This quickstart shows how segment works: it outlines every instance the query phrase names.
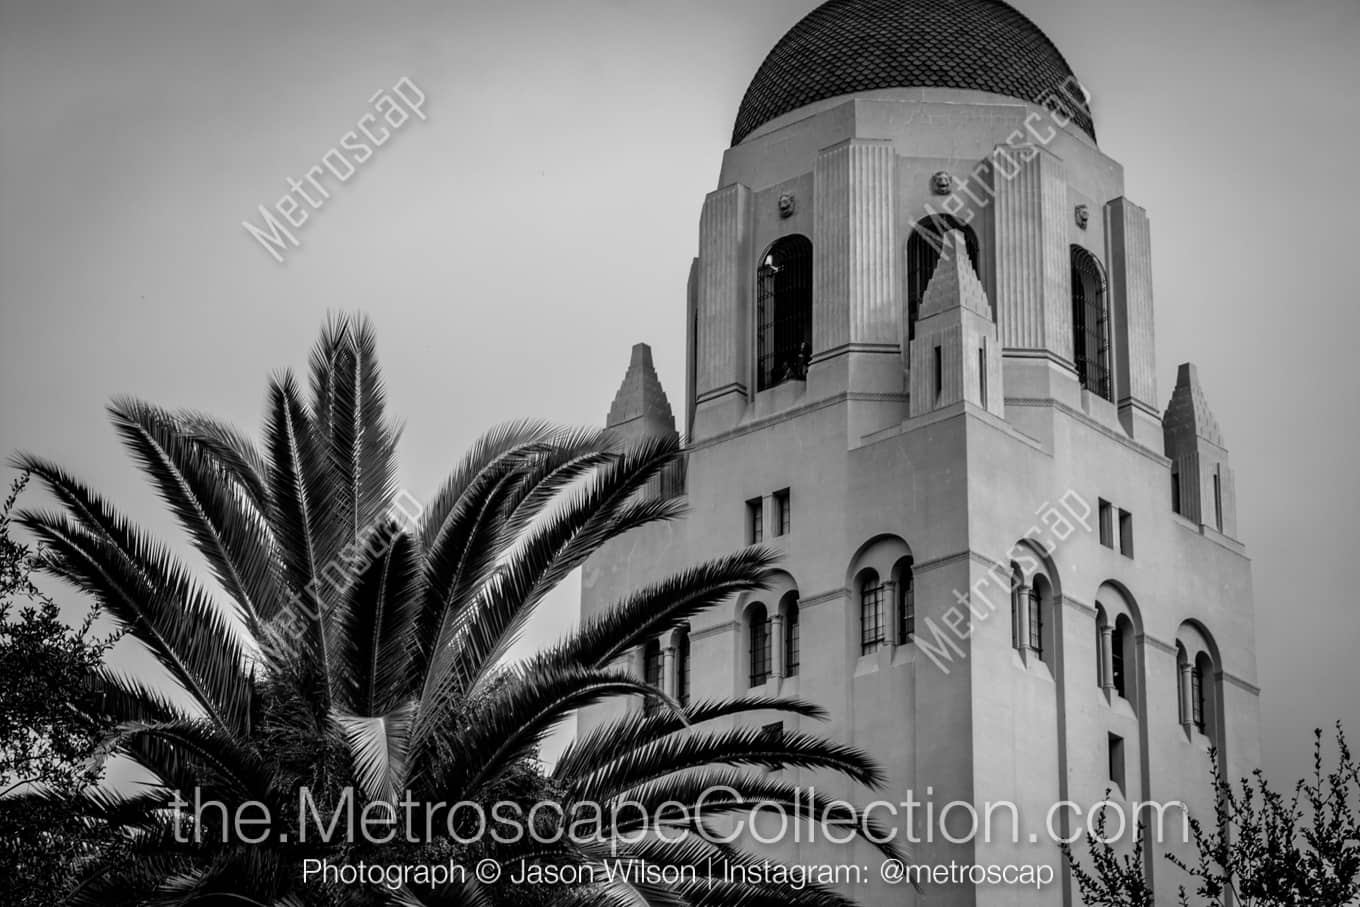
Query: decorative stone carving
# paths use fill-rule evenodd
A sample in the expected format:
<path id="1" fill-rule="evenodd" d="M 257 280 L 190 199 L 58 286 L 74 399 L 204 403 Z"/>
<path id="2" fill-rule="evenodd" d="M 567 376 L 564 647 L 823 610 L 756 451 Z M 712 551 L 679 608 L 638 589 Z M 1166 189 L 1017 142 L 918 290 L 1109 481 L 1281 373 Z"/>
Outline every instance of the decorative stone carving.
<path id="1" fill-rule="evenodd" d="M 782 193 L 778 199 L 778 208 L 781 218 L 789 218 L 796 212 L 796 197 L 791 193 Z"/>
<path id="2" fill-rule="evenodd" d="M 1075 221 L 1078 227 L 1083 230 L 1087 229 L 1090 215 L 1088 205 L 1082 204 L 1075 207 Z"/>
<path id="3" fill-rule="evenodd" d="M 944 196 L 950 195 L 953 190 L 954 181 L 952 175 L 945 171 L 939 171 L 932 175 L 932 190 L 935 195 Z"/>

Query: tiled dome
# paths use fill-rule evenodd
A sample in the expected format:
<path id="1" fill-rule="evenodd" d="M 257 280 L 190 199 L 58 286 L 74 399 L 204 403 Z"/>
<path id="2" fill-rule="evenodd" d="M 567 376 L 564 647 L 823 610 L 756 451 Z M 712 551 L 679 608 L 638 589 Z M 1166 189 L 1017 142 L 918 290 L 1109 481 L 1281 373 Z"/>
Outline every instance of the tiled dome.
<path id="1" fill-rule="evenodd" d="M 891 88 L 932 87 L 986 91 L 1060 109 L 1094 140 L 1095 134 L 1091 113 L 1068 65 L 1054 44 L 1024 15 L 1000 0 L 829 0 L 794 26 L 771 51 L 751 82 L 739 110 L 733 133 L 734 146 L 766 122 L 816 101 L 857 92 Z"/>

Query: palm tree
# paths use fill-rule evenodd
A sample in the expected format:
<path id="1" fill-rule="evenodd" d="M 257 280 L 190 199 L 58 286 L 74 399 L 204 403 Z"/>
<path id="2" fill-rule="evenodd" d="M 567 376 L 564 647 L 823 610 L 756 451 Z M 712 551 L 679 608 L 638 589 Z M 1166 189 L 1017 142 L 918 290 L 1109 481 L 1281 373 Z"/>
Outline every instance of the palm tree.
<path id="1" fill-rule="evenodd" d="M 309 392 L 287 371 L 270 379 L 262 446 L 210 417 L 118 398 L 109 407 L 116 430 L 207 564 L 215 589 L 94 491 L 46 459 L 20 455 L 15 465 L 39 477 L 62 506 L 56 511 L 25 511 L 20 520 L 42 543 L 44 568 L 89 595 L 161 664 L 172 683 L 103 669 L 101 705 L 89 717 L 113 728 L 108 745 L 152 774 L 157 783 L 138 791 L 91 790 L 82 800 L 89 817 L 124 831 L 124 845 L 89 869 L 71 904 L 310 903 L 491 904 L 501 889 L 458 878 L 346 887 L 300 874 L 302 861 L 489 856 L 501 862 L 544 860 L 595 868 L 615 854 L 659 868 L 755 859 L 707 834 L 714 823 L 774 802 L 802 819 L 829 808 L 767 770 L 790 767 L 829 772 L 873 788 L 884 776 L 863 753 L 804 733 L 772 740 L 742 725 L 741 717 L 764 711 L 820 718 L 821 709 L 792 699 L 744 698 L 679 705 L 620 665 L 637 645 L 742 591 L 763 587 L 772 554 L 756 547 L 699 565 L 634 592 L 609 612 L 521 664 L 506 667 L 504 656 L 539 601 L 602 545 L 636 527 L 681 516 L 682 502 L 647 493 L 648 484 L 682 454 L 675 437 L 625 444 L 608 433 L 521 422 L 494 429 L 474 444 L 426 508 L 414 508 L 396 484 L 397 431 L 387 417 L 372 328 L 365 321 L 341 317 L 326 325 L 311 357 Z M 319 818 L 342 806 L 392 819 L 405 797 L 417 804 L 489 803 L 551 794 L 569 818 L 582 803 L 603 806 L 603 834 L 591 840 L 465 843 L 449 811 L 437 813 L 432 840 L 370 844 L 373 834 L 323 841 L 297 806 L 303 789 Z M 767 883 L 737 884 L 715 877 L 661 882 L 606 882 L 556 893 L 553 902 L 610 905 L 847 904 L 831 891 Z M 661 708 L 623 718 L 573 743 L 544 778 L 533 761 L 543 738 L 577 710 L 620 697 L 651 697 Z M 264 804 L 273 818 L 267 840 L 254 844 L 223 830 L 219 812 L 203 812 L 201 823 L 173 806 L 176 792 L 203 803 Z M 656 812 L 665 801 L 694 804 L 702 792 L 723 785 L 734 795 L 701 813 Z M 832 817 L 876 841 L 888 837 L 852 809 Z M 649 806 L 649 818 L 609 808 L 627 800 Z"/>

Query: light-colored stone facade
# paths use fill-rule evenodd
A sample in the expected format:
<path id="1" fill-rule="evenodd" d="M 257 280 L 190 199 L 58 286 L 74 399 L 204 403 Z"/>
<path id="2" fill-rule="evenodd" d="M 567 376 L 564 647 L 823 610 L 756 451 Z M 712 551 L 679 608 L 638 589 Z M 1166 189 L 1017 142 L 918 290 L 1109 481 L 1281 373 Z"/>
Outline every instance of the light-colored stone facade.
<path id="1" fill-rule="evenodd" d="M 1111 784 L 1111 734 L 1122 751 L 1117 802 L 1185 800 L 1201 816 L 1209 805 L 1207 750 L 1217 745 L 1235 777 L 1258 763 L 1258 697 L 1250 568 L 1239 540 L 1227 450 L 1192 366 L 1183 366 L 1164 420 L 1155 382 L 1149 218 L 1123 195 L 1123 170 L 1082 131 L 1056 123 L 1045 109 L 997 95 L 948 89 L 892 89 L 822 101 L 768 123 L 725 154 L 717 188 L 705 201 L 689 291 L 686 473 L 670 490 L 687 496 L 688 518 L 630 534 L 592 559 L 583 570 L 582 617 L 595 615 L 641 584 L 749 542 L 748 500 L 762 500 L 764 542 L 784 553 L 779 585 L 703 614 L 688 627 L 693 698 L 759 694 L 801 697 L 829 709 L 831 721 L 802 728 L 866 749 L 891 776 L 887 789 L 873 794 L 836 779 L 791 773 L 831 797 L 931 802 L 1015 803 L 1023 833 L 1013 844 L 1007 820 L 989 843 L 935 841 L 908 846 L 921 864 L 1049 864 L 1058 880 L 1042 891 L 1007 885 L 927 886 L 922 894 L 874 882 L 850 891 L 865 904 L 1052 905 L 1077 903 L 1044 823 L 1055 802 L 1094 804 Z M 811 360 L 806 377 L 756 392 L 756 271 L 773 241 L 796 232 L 814 243 Z M 1106 280 L 1111 401 L 1081 386 L 1074 365 L 1071 246 L 1094 255 Z M 979 249 L 976 278 L 958 232 L 949 235 L 908 343 L 906 244 L 919 220 L 939 212 L 955 213 L 975 230 Z M 645 348 L 638 349 L 611 413 L 610 424 L 629 434 L 675 426 Z M 885 590 L 885 644 L 865 655 L 861 637 L 861 597 L 868 568 L 900 589 L 911 570 L 916 637 L 901 640 L 894 586 Z M 798 863 L 853 863 L 877 875 L 880 859 L 871 848 L 799 843 L 769 850 Z M 772 671 L 766 683 L 750 688 L 748 608 L 758 601 L 771 617 Z M 1162 902 L 1173 903 L 1175 873 L 1154 844 L 1149 864 Z M 800 643 L 795 677 L 781 650 L 796 590 Z M 780 535 L 773 495 L 787 488 L 792 525 Z M 665 638 L 667 685 L 676 688 L 674 634 Z M 1190 701 L 1195 662 L 1202 664 L 1203 709 Z M 598 708 L 580 716 L 583 731 L 615 714 Z M 951 174 L 953 194 L 936 196 L 933 175 Z M 1066 810 L 1054 830 L 1079 828 Z"/>

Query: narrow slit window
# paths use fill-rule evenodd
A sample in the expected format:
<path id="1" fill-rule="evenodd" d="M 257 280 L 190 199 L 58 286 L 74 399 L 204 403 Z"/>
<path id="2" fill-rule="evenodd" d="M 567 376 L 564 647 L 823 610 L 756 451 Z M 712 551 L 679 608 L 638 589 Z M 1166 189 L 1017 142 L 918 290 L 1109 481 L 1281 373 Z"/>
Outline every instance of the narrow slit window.
<path id="1" fill-rule="evenodd" d="M 943 372 L 942 347 L 937 345 L 933 350 L 933 385 L 935 402 L 937 403 L 941 400 L 943 391 Z"/>
<path id="2" fill-rule="evenodd" d="M 754 498 L 746 502 L 748 544 L 757 544 L 762 542 L 764 537 L 763 514 L 763 498 Z"/>
<path id="3" fill-rule="evenodd" d="M 1109 780 L 1120 793 L 1124 793 L 1126 777 L 1125 772 L 1125 742 L 1121 736 L 1114 734 L 1108 734 L 1108 743 Z"/>

